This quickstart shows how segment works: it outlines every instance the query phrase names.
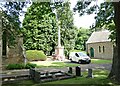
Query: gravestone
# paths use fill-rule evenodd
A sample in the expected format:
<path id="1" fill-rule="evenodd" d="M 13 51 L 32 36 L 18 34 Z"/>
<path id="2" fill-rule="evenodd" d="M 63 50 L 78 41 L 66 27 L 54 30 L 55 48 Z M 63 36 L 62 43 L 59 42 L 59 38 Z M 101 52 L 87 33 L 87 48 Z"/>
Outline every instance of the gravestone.
<path id="1" fill-rule="evenodd" d="M 82 76 L 81 73 L 81 68 L 77 66 L 76 69 L 76 76 Z"/>
<path id="2" fill-rule="evenodd" d="M 30 69 L 29 72 L 31 80 L 32 79 L 34 79 L 35 75 L 35 69 Z"/>
<path id="3" fill-rule="evenodd" d="M 72 67 L 69 67 L 68 73 L 72 74 Z"/>
<path id="4" fill-rule="evenodd" d="M 49 74 L 49 73 L 47 70 L 45 74 L 46 76 L 47 78 Z"/>
<path id="5" fill-rule="evenodd" d="M 41 77 L 40 79 L 40 72 L 36 71 L 35 71 L 35 75 L 34 80 L 36 82 L 40 82 Z"/>
<path id="6" fill-rule="evenodd" d="M 92 69 L 90 67 L 88 70 L 88 74 L 87 78 L 93 78 L 93 76 Z"/>
<path id="7" fill-rule="evenodd" d="M 52 74 L 52 78 L 55 79 L 56 79 L 56 75 L 54 74 Z"/>

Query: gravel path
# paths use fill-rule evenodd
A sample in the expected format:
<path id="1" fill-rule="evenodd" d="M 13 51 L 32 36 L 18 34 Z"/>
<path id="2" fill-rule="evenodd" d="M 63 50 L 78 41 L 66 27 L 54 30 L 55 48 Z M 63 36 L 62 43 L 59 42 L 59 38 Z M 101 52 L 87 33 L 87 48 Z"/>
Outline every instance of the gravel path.
<path id="1" fill-rule="evenodd" d="M 89 68 L 96 69 L 102 69 L 111 70 L 111 64 L 86 64 L 84 65 L 80 65 L 80 67 L 84 70 Z"/>

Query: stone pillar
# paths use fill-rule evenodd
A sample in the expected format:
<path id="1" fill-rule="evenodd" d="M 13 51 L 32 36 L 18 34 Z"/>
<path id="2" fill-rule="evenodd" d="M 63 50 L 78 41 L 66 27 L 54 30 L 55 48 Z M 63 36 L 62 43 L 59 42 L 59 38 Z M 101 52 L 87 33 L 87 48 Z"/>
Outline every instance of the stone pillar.
<path id="1" fill-rule="evenodd" d="M 62 46 L 57 46 L 55 49 L 55 55 L 57 60 L 61 61 L 65 60 L 64 51 L 64 47 Z"/>
<path id="2" fill-rule="evenodd" d="M 60 28 L 58 17 L 56 9 L 54 9 L 54 11 L 52 12 L 54 12 L 56 16 L 56 20 L 58 28 L 58 45 L 55 49 L 55 55 L 56 57 L 54 58 L 60 61 L 64 60 L 65 59 L 64 52 L 64 48 L 65 47 L 61 46 L 61 41 Z M 53 0 L 53 3 L 55 3 L 55 0 Z"/>

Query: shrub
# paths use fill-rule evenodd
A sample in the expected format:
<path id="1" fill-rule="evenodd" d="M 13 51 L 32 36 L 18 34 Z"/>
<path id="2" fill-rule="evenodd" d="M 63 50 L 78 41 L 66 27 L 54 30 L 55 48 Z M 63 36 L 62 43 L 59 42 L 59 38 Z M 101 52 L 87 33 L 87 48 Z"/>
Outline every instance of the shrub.
<path id="1" fill-rule="evenodd" d="M 27 57 L 28 61 L 32 61 L 39 60 L 43 61 L 47 59 L 47 57 L 44 53 L 43 51 L 33 50 L 27 50 L 26 53 L 26 59 Z"/>
<path id="2" fill-rule="evenodd" d="M 6 68 L 6 69 L 10 70 L 17 69 L 26 69 L 35 68 L 37 65 L 36 64 L 28 63 L 26 65 L 22 64 L 8 64 Z"/>
<path id="3" fill-rule="evenodd" d="M 25 67 L 26 69 L 35 68 L 37 65 L 36 64 L 28 63 L 27 63 Z"/>
<path id="4" fill-rule="evenodd" d="M 10 70 L 15 69 L 23 69 L 24 68 L 24 64 L 8 64 L 6 68 L 6 69 Z"/>

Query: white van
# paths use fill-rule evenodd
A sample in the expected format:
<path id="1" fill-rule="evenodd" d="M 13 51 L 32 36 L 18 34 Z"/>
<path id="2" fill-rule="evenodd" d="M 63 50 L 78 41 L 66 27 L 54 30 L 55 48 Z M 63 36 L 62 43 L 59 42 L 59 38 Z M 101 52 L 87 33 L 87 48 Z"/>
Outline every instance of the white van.
<path id="1" fill-rule="evenodd" d="M 70 52 L 69 57 L 69 58 L 71 61 L 71 62 L 75 61 L 73 62 L 84 63 L 88 63 L 88 65 L 91 61 L 90 57 L 85 53 L 81 52 Z"/>

